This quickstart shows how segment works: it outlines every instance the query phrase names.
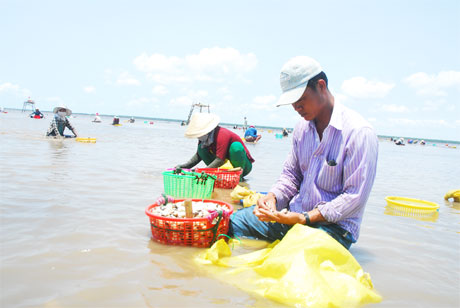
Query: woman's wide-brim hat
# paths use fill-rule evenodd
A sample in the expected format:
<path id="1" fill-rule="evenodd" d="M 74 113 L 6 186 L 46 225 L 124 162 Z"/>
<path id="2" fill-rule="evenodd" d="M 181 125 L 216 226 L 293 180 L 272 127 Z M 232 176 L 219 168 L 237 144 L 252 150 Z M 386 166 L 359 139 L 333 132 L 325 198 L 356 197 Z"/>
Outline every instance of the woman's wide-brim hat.
<path id="1" fill-rule="evenodd" d="M 72 111 L 70 109 L 63 105 L 59 105 L 61 106 L 58 106 L 53 109 L 53 113 L 57 113 L 60 109 L 66 109 L 66 116 L 70 116 L 72 113 Z"/>
<path id="2" fill-rule="evenodd" d="M 217 127 L 220 121 L 220 117 L 218 115 L 207 113 L 196 113 L 192 115 L 192 116 L 189 124 L 184 135 L 189 138 L 198 138 L 205 135 L 210 132 Z"/>

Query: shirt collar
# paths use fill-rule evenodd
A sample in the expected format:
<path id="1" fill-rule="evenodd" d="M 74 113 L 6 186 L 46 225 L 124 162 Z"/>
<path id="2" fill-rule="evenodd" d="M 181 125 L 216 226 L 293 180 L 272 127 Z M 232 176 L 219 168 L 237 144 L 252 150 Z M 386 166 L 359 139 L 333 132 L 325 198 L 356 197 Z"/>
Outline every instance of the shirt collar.
<path id="1" fill-rule="evenodd" d="M 340 103 L 336 102 L 334 102 L 334 105 L 333 110 L 329 124 L 331 126 L 332 126 L 338 130 L 342 130 L 343 125 L 342 124 L 342 115 L 343 107 Z"/>
<path id="2" fill-rule="evenodd" d="M 338 130 L 342 130 L 343 125 L 342 124 L 342 116 L 343 106 L 339 103 L 334 101 L 334 105 L 330 121 L 329 122 L 328 126 L 332 126 Z M 311 128 L 312 128 L 316 129 L 313 121 L 305 121 L 308 123 L 307 127 L 307 131 Z"/>

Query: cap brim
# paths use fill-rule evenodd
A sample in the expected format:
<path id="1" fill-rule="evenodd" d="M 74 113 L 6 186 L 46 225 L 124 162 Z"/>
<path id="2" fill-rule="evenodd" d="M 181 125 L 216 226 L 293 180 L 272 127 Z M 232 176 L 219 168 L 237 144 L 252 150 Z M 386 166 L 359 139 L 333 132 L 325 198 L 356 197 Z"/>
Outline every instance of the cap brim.
<path id="1" fill-rule="evenodd" d="M 305 91 L 306 87 L 306 83 L 305 85 L 300 86 L 287 91 L 281 94 L 281 95 L 276 105 L 276 107 L 282 106 L 285 105 L 290 105 L 294 103 L 298 100 L 299 100 Z"/>

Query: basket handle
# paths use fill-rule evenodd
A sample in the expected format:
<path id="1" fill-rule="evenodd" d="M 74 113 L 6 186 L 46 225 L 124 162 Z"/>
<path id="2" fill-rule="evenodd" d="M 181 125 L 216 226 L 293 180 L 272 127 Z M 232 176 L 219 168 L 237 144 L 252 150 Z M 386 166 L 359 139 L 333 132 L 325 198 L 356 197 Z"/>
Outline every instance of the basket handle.
<path id="1" fill-rule="evenodd" d="M 216 177 L 206 173 L 203 171 L 200 176 L 196 175 L 195 174 L 196 180 L 196 184 L 201 184 L 205 185 L 208 178 L 211 178 L 215 180 L 218 178 Z"/>
<path id="2" fill-rule="evenodd" d="M 224 171 L 229 172 L 241 171 L 243 169 L 240 167 L 234 167 L 236 168 L 228 169 L 223 169 Z"/>
<path id="3" fill-rule="evenodd" d="M 211 242 L 210 243 L 209 247 L 211 247 L 214 242 L 215 242 L 217 235 L 218 228 L 220 223 L 222 219 L 223 214 L 221 210 L 219 210 L 218 213 L 219 213 L 218 220 L 215 225 L 212 229 L 213 237 Z"/>

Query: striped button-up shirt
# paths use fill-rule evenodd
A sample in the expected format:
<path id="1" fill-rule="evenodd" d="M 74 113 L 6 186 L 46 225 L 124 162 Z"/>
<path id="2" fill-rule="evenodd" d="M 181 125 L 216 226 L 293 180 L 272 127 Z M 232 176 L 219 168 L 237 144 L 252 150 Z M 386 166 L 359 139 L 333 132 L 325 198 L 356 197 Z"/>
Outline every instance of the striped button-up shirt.
<path id="1" fill-rule="evenodd" d="M 358 114 L 342 105 L 335 103 L 329 124 L 324 131 L 321 141 L 313 121 L 301 120 L 296 126 L 293 133 L 293 147 L 285 163 L 281 176 L 271 190 L 276 195 L 278 211 L 289 206 L 290 211 L 301 213 L 317 208 L 328 222 L 337 224 L 352 235 L 355 242 L 358 238 L 364 209 L 375 178 L 378 153 L 378 139 L 371 125 Z"/>

